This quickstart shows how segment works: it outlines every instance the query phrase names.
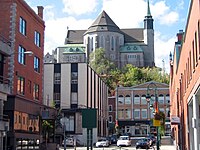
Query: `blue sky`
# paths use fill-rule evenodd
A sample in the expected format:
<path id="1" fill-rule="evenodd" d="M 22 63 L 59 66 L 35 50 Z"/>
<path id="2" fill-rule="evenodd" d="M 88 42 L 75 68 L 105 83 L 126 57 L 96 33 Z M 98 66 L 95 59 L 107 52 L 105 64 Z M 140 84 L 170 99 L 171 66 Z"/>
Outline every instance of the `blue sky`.
<path id="1" fill-rule="evenodd" d="M 102 11 L 104 9 L 107 13 L 118 26 L 120 28 L 143 28 L 143 23 L 144 17 L 147 12 L 147 4 L 146 0 L 25 0 L 37 13 L 37 6 L 44 6 L 44 18 L 46 27 L 45 30 L 45 48 L 44 53 L 51 52 L 57 47 L 63 45 L 66 35 L 68 26 L 70 30 L 71 29 L 88 29 L 88 28 Z M 163 67 L 163 59 L 166 71 L 168 72 L 169 68 L 169 55 L 170 51 L 173 52 L 174 44 L 176 40 L 176 34 L 181 30 L 185 30 L 188 13 L 189 8 L 190 0 L 149 0 L 150 4 L 151 13 L 153 17 L 154 21 L 155 45 L 155 60 L 156 66 Z"/>

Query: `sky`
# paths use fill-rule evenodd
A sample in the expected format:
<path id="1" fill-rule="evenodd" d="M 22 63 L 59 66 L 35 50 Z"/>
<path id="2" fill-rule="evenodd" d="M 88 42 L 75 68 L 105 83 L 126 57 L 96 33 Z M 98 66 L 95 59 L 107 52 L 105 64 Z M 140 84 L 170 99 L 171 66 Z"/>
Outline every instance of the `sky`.
<path id="1" fill-rule="evenodd" d="M 147 0 L 25 0 L 33 10 L 37 13 L 37 6 L 44 6 L 44 12 L 43 12 L 45 24 L 45 38 L 44 53 L 45 55 L 48 51 L 51 55 L 53 49 L 54 51 L 58 46 L 63 46 L 67 32 L 67 28 L 75 30 L 87 30 L 95 20 L 104 9 L 106 12 L 119 28 L 123 29 L 128 28 L 143 28 L 143 22 L 144 18 L 147 13 Z M 157 67 L 164 68 L 166 72 L 169 72 L 169 55 L 171 51 L 173 55 L 174 45 L 177 40 L 176 35 L 180 30 L 185 31 L 190 2 L 190 0 L 149 0 L 150 6 L 151 14 L 154 20 L 154 37 L 155 59 L 155 63 Z"/>

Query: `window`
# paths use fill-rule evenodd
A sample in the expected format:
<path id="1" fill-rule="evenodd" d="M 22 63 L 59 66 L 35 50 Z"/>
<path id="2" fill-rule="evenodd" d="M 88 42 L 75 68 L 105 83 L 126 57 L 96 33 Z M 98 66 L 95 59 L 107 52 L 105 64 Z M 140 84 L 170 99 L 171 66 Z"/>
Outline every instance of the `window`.
<path id="1" fill-rule="evenodd" d="M 140 109 L 134 109 L 134 118 L 136 119 L 140 119 Z"/>
<path id="2" fill-rule="evenodd" d="M 141 104 L 147 104 L 146 97 L 146 95 L 142 95 L 141 100 Z"/>
<path id="3" fill-rule="evenodd" d="M 39 32 L 35 31 L 35 46 L 36 44 L 39 48 L 41 46 L 40 43 L 41 37 Z"/>
<path id="4" fill-rule="evenodd" d="M 25 88 L 25 81 L 24 77 L 18 76 L 17 87 L 17 93 L 23 95 L 24 95 L 25 91 L 24 92 Z"/>
<path id="5" fill-rule="evenodd" d="M 109 105 L 109 112 L 112 112 L 112 105 Z"/>
<path id="6" fill-rule="evenodd" d="M 131 119 L 131 110 L 130 109 L 126 109 L 125 111 L 125 115 L 124 118 L 127 119 Z"/>
<path id="7" fill-rule="evenodd" d="M 114 44 L 115 41 L 113 36 L 111 39 L 111 50 L 114 50 L 115 46 L 115 42 Z"/>
<path id="8" fill-rule="evenodd" d="M 134 100 L 134 104 L 140 104 L 140 96 L 139 95 L 135 95 Z"/>
<path id="9" fill-rule="evenodd" d="M 20 16 L 19 29 L 20 33 L 24 35 L 26 35 L 26 21 L 21 17 Z"/>
<path id="10" fill-rule="evenodd" d="M 164 97 L 161 93 L 158 98 L 159 105 L 160 104 L 164 104 Z"/>
<path id="11" fill-rule="evenodd" d="M 112 115 L 109 115 L 109 121 L 110 123 L 113 122 Z"/>
<path id="12" fill-rule="evenodd" d="M 78 104 L 78 93 L 76 92 L 72 92 L 71 95 L 71 104 Z"/>
<path id="13" fill-rule="evenodd" d="M 119 95 L 118 100 L 119 105 L 120 104 L 124 104 L 124 99 L 123 95 Z"/>
<path id="14" fill-rule="evenodd" d="M 33 94 L 33 98 L 37 100 L 39 100 L 39 85 L 38 84 L 34 84 Z"/>
<path id="15" fill-rule="evenodd" d="M 54 73 L 54 84 L 60 84 L 61 78 L 61 73 Z"/>
<path id="16" fill-rule="evenodd" d="M 20 64 L 24 64 L 25 66 L 25 53 L 24 55 L 25 49 L 21 46 L 19 46 L 18 51 L 18 61 Z"/>
<path id="17" fill-rule="evenodd" d="M 125 100 L 125 104 L 131 104 L 131 99 L 130 95 L 126 95 Z"/>
<path id="18" fill-rule="evenodd" d="M 170 104 L 170 97 L 168 93 L 166 96 L 166 102 L 164 103 L 169 104 Z"/>
<path id="19" fill-rule="evenodd" d="M 147 109 L 142 109 L 141 111 L 141 115 L 143 119 L 146 119 L 147 117 Z"/>
<path id="20" fill-rule="evenodd" d="M 34 69 L 36 72 L 40 72 L 40 59 L 39 58 L 35 56 L 34 59 Z"/>
<path id="21" fill-rule="evenodd" d="M 118 112 L 118 117 L 119 119 L 123 119 L 123 115 L 124 111 L 123 109 L 119 109 Z"/>

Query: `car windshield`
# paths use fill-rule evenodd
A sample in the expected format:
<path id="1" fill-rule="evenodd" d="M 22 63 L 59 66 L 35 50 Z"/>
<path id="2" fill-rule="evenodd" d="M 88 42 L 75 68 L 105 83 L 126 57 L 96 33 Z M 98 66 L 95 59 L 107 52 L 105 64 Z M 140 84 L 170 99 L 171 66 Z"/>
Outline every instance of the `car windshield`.
<path id="1" fill-rule="evenodd" d="M 121 135 L 120 140 L 129 140 L 129 137 L 127 136 L 122 136 Z"/>

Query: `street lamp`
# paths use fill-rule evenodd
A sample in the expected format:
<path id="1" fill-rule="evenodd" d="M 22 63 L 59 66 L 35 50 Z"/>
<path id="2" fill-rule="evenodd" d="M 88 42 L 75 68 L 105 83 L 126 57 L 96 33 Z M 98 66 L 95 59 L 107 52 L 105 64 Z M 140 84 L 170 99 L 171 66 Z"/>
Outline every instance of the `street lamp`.
<path id="1" fill-rule="evenodd" d="M 151 104 L 149 105 L 149 109 L 152 110 L 153 110 L 154 120 L 160 120 L 159 113 L 158 99 L 157 92 L 157 87 L 155 83 L 154 82 L 150 82 L 147 87 L 147 93 L 146 100 L 149 104 L 151 101 L 155 101 L 154 106 Z M 157 148 L 157 150 L 159 150 L 159 145 L 160 139 L 159 135 L 160 137 L 159 132 L 159 127 L 157 124 L 156 126 L 157 140 L 156 144 Z M 156 100 L 151 99 L 150 92 L 150 91 L 154 91 L 155 99 Z"/>

